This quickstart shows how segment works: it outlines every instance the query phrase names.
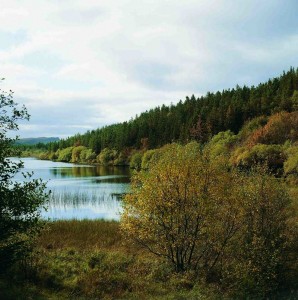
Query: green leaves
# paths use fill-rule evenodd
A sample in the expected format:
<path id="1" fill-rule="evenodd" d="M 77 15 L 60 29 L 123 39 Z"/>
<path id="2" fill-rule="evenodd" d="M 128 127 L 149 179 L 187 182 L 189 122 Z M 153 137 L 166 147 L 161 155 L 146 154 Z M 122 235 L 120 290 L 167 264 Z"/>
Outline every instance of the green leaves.
<path id="1" fill-rule="evenodd" d="M 14 130 L 18 129 L 17 121 L 23 119 L 28 119 L 29 115 L 25 107 L 20 109 L 14 101 L 12 91 L 8 94 L 1 92 L 0 97 L 0 260 L 2 271 L 14 261 L 23 256 L 27 251 L 33 236 L 40 230 L 41 224 L 39 219 L 41 206 L 45 203 L 47 196 L 45 192 L 45 184 L 40 180 L 30 180 L 30 174 L 23 174 L 26 181 L 21 183 L 12 181 L 15 174 L 20 171 L 23 165 L 22 162 L 14 163 L 8 157 L 11 153 L 11 147 L 16 139 L 8 138 L 6 134 L 8 130 Z"/>

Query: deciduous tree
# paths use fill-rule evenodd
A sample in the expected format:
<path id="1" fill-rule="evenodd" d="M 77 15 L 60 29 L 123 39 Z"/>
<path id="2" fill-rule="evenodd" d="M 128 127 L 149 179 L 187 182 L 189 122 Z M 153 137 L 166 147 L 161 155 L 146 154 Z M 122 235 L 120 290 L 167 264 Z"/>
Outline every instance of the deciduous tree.
<path id="1" fill-rule="evenodd" d="M 47 196 L 45 193 L 45 184 L 38 180 L 30 180 L 30 174 L 24 174 L 24 182 L 17 182 L 12 179 L 21 169 L 23 165 L 22 162 L 14 162 L 8 158 L 12 155 L 11 148 L 16 139 L 8 137 L 8 132 L 18 129 L 18 121 L 24 119 L 30 119 L 25 107 L 21 108 L 14 102 L 12 92 L 6 93 L 0 90 L 0 263 L 2 271 L 15 260 L 24 255 L 33 236 L 42 227 L 39 219 L 41 206 L 45 201 Z"/>
<path id="2" fill-rule="evenodd" d="M 131 238 L 155 254 L 168 260 L 178 273 L 188 270 L 200 271 L 210 273 L 223 254 L 228 241 L 232 238 L 238 228 L 236 220 L 237 199 L 233 193 L 234 181 L 233 173 L 228 173 L 226 161 L 223 157 L 218 157 L 211 161 L 206 153 L 201 153 L 201 147 L 196 141 L 184 146 L 175 144 L 169 145 L 160 150 L 159 157 L 157 161 L 151 163 L 148 171 L 141 171 L 133 178 L 131 194 L 127 195 L 124 201 L 124 212 L 122 216 L 122 227 Z"/>

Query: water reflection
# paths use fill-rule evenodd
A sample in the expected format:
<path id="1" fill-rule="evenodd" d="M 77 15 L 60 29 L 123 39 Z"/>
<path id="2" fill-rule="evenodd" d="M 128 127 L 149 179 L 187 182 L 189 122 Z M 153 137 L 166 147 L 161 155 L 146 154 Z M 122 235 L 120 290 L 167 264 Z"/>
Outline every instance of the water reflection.
<path id="1" fill-rule="evenodd" d="M 129 168 L 123 167 L 111 167 L 95 166 L 77 165 L 59 162 L 43 161 L 30 158 L 22 158 L 24 165 L 22 172 L 34 172 L 33 178 L 40 178 L 48 182 L 47 186 L 52 192 L 50 197 L 47 211 L 42 211 L 43 217 L 53 219 L 70 219 L 74 218 L 81 219 L 85 218 L 90 219 L 98 218 L 109 219 L 119 219 L 119 214 L 121 210 L 121 196 L 129 190 L 130 172 Z M 24 180 L 19 173 L 15 179 L 20 181 Z"/>
<path id="2" fill-rule="evenodd" d="M 94 166 L 74 165 L 70 167 L 63 167 L 65 166 L 51 168 L 50 171 L 55 178 L 79 177 L 110 176 L 119 176 L 128 178 L 130 176 L 130 172 L 129 168 L 125 167 L 116 167 Z"/>

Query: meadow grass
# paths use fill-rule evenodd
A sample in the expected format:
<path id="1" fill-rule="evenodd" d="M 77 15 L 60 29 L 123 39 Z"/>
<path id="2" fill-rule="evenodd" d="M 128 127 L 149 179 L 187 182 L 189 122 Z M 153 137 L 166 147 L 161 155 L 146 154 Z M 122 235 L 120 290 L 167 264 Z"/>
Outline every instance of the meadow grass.
<path id="1" fill-rule="evenodd" d="M 56 221 L 47 223 L 45 229 L 40 237 L 39 236 L 38 243 L 39 247 L 46 249 L 57 249 L 74 248 L 77 250 L 92 250 L 100 248 L 105 248 L 120 247 L 122 243 L 122 239 L 119 228 L 119 222 L 115 221 L 91 220 L 58 220 Z"/>
<path id="2" fill-rule="evenodd" d="M 0 280 L 0 299 L 7 299 L 217 299 L 211 291 L 205 292 L 198 286 L 194 286 L 192 279 L 192 274 L 175 275 L 167 264 L 160 263 L 153 255 L 134 245 L 128 244 L 121 235 L 118 221 L 91 220 L 50 221 L 36 243 L 35 250 L 31 256 L 26 259 L 26 263 L 12 270 L 10 278 Z"/>

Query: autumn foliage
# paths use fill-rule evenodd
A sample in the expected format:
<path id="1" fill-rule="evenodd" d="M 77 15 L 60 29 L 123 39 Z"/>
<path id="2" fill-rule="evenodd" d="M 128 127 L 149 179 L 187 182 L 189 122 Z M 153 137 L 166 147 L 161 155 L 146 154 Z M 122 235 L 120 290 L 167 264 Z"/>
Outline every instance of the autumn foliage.
<path id="1" fill-rule="evenodd" d="M 266 125 L 262 127 L 255 130 L 249 138 L 247 143 L 250 147 L 259 143 L 266 144 L 281 144 L 288 140 L 293 142 L 298 140 L 298 111 L 296 111 L 291 113 L 285 112 L 278 113 L 270 117 Z"/>
<path id="2" fill-rule="evenodd" d="M 224 283 L 227 287 L 237 283 L 237 291 L 250 292 L 252 296 L 265 297 L 274 292 L 281 283 L 287 260 L 286 248 L 288 244 L 288 227 L 289 197 L 282 184 L 268 174 L 266 168 L 257 167 L 248 174 L 244 174 L 230 167 L 225 155 L 210 156 L 210 151 L 207 146 L 203 151 L 198 143 L 193 142 L 184 146 L 172 144 L 159 150 L 159 159 L 152 162 L 148 171 L 141 171 L 133 177 L 131 194 L 127 195 L 124 201 L 124 211 L 121 222 L 122 229 L 127 237 L 169 263 L 176 272 L 193 272 L 200 278 L 209 282 Z"/>

